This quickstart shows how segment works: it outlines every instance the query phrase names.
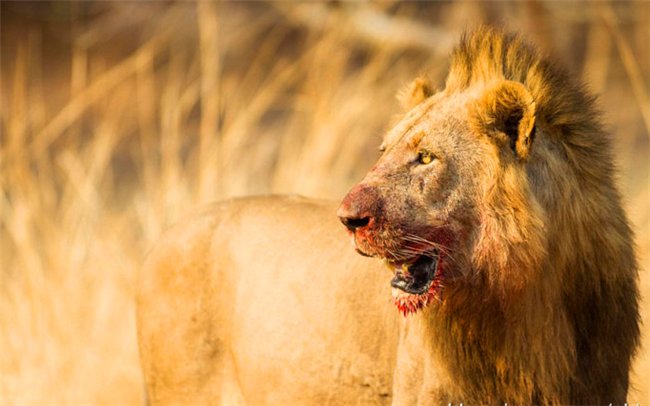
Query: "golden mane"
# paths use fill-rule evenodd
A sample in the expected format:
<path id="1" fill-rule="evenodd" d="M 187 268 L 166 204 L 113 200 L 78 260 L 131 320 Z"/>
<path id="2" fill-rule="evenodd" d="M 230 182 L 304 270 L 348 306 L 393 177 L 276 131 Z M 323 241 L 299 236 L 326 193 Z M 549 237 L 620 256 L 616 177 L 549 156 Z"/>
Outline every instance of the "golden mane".
<path id="1" fill-rule="evenodd" d="M 554 60 L 539 52 L 515 34 L 502 32 L 494 28 L 480 27 L 474 31 L 463 34 L 459 44 L 452 53 L 450 71 L 446 81 L 446 89 L 450 91 L 461 91 L 475 84 L 492 82 L 496 80 L 508 80 L 522 83 L 532 95 L 535 102 L 537 119 L 559 136 L 567 147 L 571 149 L 570 158 L 575 159 L 574 163 L 583 176 L 587 176 L 596 182 L 601 182 L 604 176 L 609 179 L 611 171 L 611 149 L 607 136 L 603 130 L 595 103 L 596 98 L 587 91 L 582 83 L 557 64 Z M 596 158 L 602 163 L 594 162 Z"/>
<path id="2" fill-rule="evenodd" d="M 453 53 L 445 91 L 452 93 L 505 81 L 521 83 L 531 95 L 535 106 L 535 123 L 537 138 L 532 147 L 536 156 L 513 170 L 503 166 L 494 169 L 505 181 L 498 183 L 499 193 L 491 192 L 486 199 L 488 209 L 484 221 L 500 233 L 486 233 L 478 245 L 477 261 L 503 284 L 535 280 L 527 300 L 518 304 L 519 310 L 507 303 L 516 303 L 511 294 L 503 294 L 502 305 L 507 312 L 526 316 L 519 333 L 527 340 L 504 338 L 510 348 L 508 363 L 521 365 L 522 376 L 498 376 L 511 392 L 510 398 L 523 402 L 557 403 L 557 399 L 576 401 L 588 399 L 604 399 L 593 392 L 594 383 L 611 384 L 612 376 L 621 377 L 620 383 L 609 387 L 612 393 L 625 393 L 630 360 L 639 343 L 637 268 L 634 252 L 633 235 L 621 206 L 621 200 L 614 181 L 615 168 L 609 137 L 603 129 L 594 98 L 582 83 L 548 57 L 541 55 L 518 36 L 483 27 L 463 36 Z M 493 337 L 495 343 L 502 343 L 500 325 L 482 326 L 482 334 Z M 515 213 L 527 213 L 516 220 L 503 216 L 504 208 L 513 203 L 512 196 L 518 196 Z M 485 382 L 483 372 L 465 382 L 479 389 Z M 518 234 L 524 236 L 525 249 L 512 244 Z M 486 261 L 498 257 L 494 252 L 501 252 L 507 265 Z M 450 366 L 450 370 L 455 379 L 468 374 Z M 488 365 L 484 360 L 470 358 L 464 363 Z M 454 341 L 455 330 L 451 329 L 445 339 Z M 571 381 L 569 394 L 559 388 Z M 490 362 L 499 365 L 496 349 Z M 472 301 L 460 299 L 458 307 L 465 306 Z M 499 206 L 504 196 L 510 197 L 505 206 Z M 627 349 L 613 356 L 616 346 Z M 444 317 L 438 328 L 452 322 Z M 456 349 L 444 349 L 442 355 L 447 356 Z M 534 394 L 532 398 L 520 397 L 528 391 Z M 542 228 L 536 226 L 541 218 L 545 220 Z M 533 381 L 541 390 L 535 394 Z M 535 352 L 546 354 L 539 359 Z M 490 319 L 483 315 L 476 320 Z M 490 310 L 476 309 L 487 314 Z"/>

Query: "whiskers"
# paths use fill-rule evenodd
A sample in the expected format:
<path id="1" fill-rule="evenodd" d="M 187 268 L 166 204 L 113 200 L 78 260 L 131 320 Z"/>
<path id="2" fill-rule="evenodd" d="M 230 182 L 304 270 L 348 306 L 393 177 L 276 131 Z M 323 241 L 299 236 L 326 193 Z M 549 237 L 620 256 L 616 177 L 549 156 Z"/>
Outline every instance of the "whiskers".
<path id="1" fill-rule="evenodd" d="M 395 236 L 396 233 L 384 234 L 380 234 L 374 237 L 371 246 L 379 255 L 388 259 L 392 262 L 407 262 L 413 260 L 418 257 L 424 255 L 432 256 L 436 254 L 441 254 L 450 259 L 452 262 L 457 263 L 453 256 L 449 247 L 441 243 L 435 242 L 418 235 L 410 233 L 406 233 Z"/>
<path id="2" fill-rule="evenodd" d="M 407 233 L 400 237 L 401 241 L 406 243 L 399 249 L 399 253 L 411 257 L 425 254 L 437 251 L 443 254 L 455 263 L 456 261 L 450 253 L 449 247 L 414 234 Z M 414 243 L 418 245 L 418 248 L 409 247 L 409 243 Z"/>
<path id="3" fill-rule="evenodd" d="M 385 252 L 390 256 L 391 260 L 396 261 L 405 261 L 410 259 L 417 255 L 419 255 L 422 253 L 416 253 L 414 250 L 398 247 L 394 249 L 384 248 Z"/>

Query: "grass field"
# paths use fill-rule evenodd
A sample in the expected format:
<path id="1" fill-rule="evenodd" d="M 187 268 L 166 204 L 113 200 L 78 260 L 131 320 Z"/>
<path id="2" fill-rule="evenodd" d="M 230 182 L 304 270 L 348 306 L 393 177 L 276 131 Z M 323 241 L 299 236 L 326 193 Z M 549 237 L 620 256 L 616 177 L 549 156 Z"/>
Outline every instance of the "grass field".
<path id="1" fill-rule="evenodd" d="M 596 92 L 615 141 L 620 186 L 636 233 L 643 296 L 650 295 L 650 101 L 649 2 L 551 2 L 339 3 L 277 2 L 174 3 L 164 2 L 1 2 L 1 14 L 0 259 L 0 404 L 138 404 L 143 380 L 138 366 L 133 307 L 134 276 L 149 247 L 166 227 L 201 203 L 237 195 L 285 193 L 340 199 L 377 158 L 380 138 L 399 109 L 394 94 L 414 76 L 423 73 L 442 86 L 449 51 L 463 29 L 485 22 L 519 31 L 560 60 Z M 637 359 L 629 402 L 650 402 L 650 357 L 647 348 L 650 304 L 643 302 L 644 347 Z"/>

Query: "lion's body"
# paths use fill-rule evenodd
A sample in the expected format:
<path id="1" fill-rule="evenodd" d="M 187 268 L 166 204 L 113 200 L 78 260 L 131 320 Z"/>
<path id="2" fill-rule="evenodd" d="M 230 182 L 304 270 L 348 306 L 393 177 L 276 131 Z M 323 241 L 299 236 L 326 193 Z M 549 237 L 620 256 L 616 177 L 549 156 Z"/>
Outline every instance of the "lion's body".
<path id="1" fill-rule="evenodd" d="M 398 316 L 390 302 L 390 287 L 380 275 L 390 274 L 380 262 L 362 257 L 355 253 L 336 219 L 336 204 L 310 201 L 302 198 L 259 198 L 225 202 L 172 230 L 150 255 L 141 276 L 138 310 L 139 338 L 150 403 L 283 405 L 294 404 L 389 404 L 398 330 Z M 344 269 L 353 273 L 351 277 L 335 269 Z"/>
<path id="2" fill-rule="evenodd" d="M 338 212 L 361 253 L 386 259 L 396 270 L 396 303 L 409 315 L 401 321 L 388 305 L 390 278 L 378 259 L 365 259 L 355 254 L 335 221 L 332 206 L 306 201 L 274 199 L 229 202 L 170 233 L 151 256 L 143 274 L 138 307 L 140 345 L 149 391 L 153 400 L 238 399 L 253 404 L 383 403 L 406 404 L 460 403 L 575 404 L 623 403 L 627 394 L 629 366 L 639 340 L 637 270 L 632 236 L 615 187 L 610 144 L 597 119 L 592 100 L 572 78 L 515 38 L 488 29 L 463 39 L 452 57 L 451 71 L 444 90 L 433 95 L 421 80 L 410 93 L 409 112 L 385 137 L 381 159 L 343 201 Z"/>

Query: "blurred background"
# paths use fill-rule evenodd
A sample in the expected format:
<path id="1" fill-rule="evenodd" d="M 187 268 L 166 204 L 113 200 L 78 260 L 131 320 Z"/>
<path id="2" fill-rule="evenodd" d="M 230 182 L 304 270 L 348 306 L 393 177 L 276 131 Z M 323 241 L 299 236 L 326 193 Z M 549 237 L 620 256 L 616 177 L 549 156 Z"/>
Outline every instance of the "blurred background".
<path id="1" fill-rule="evenodd" d="M 394 94 L 417 75 L 425 74 L 442 87 L 450 50 L 462 31 L 483 22 L 517 31 L 562 62 L 600 96 L 600 105 L 613 136 L 625 206 L 636 231 L 643 296 L 650 295 L 650 133 L 650 2 L 634 2 L 375 2 L 102 2 L 4 2 L 0 3 L 1 26 L 0 269 L 0 404 L 139 404 L 142 385 L 136 345 L 133 296 L 135 274 L 148 249 L 167 226 L 203 203 L 232 196 L 273 193 L 293 193 L 339 200 L 378 157 L 377 147 L 393 116 L 400 112 Z M 636 361 L 630 403 L 650 402 L 650 360 L 645 347 Z M 644 344 L 648 344 L 649 304 L 643 302 Z"/>

